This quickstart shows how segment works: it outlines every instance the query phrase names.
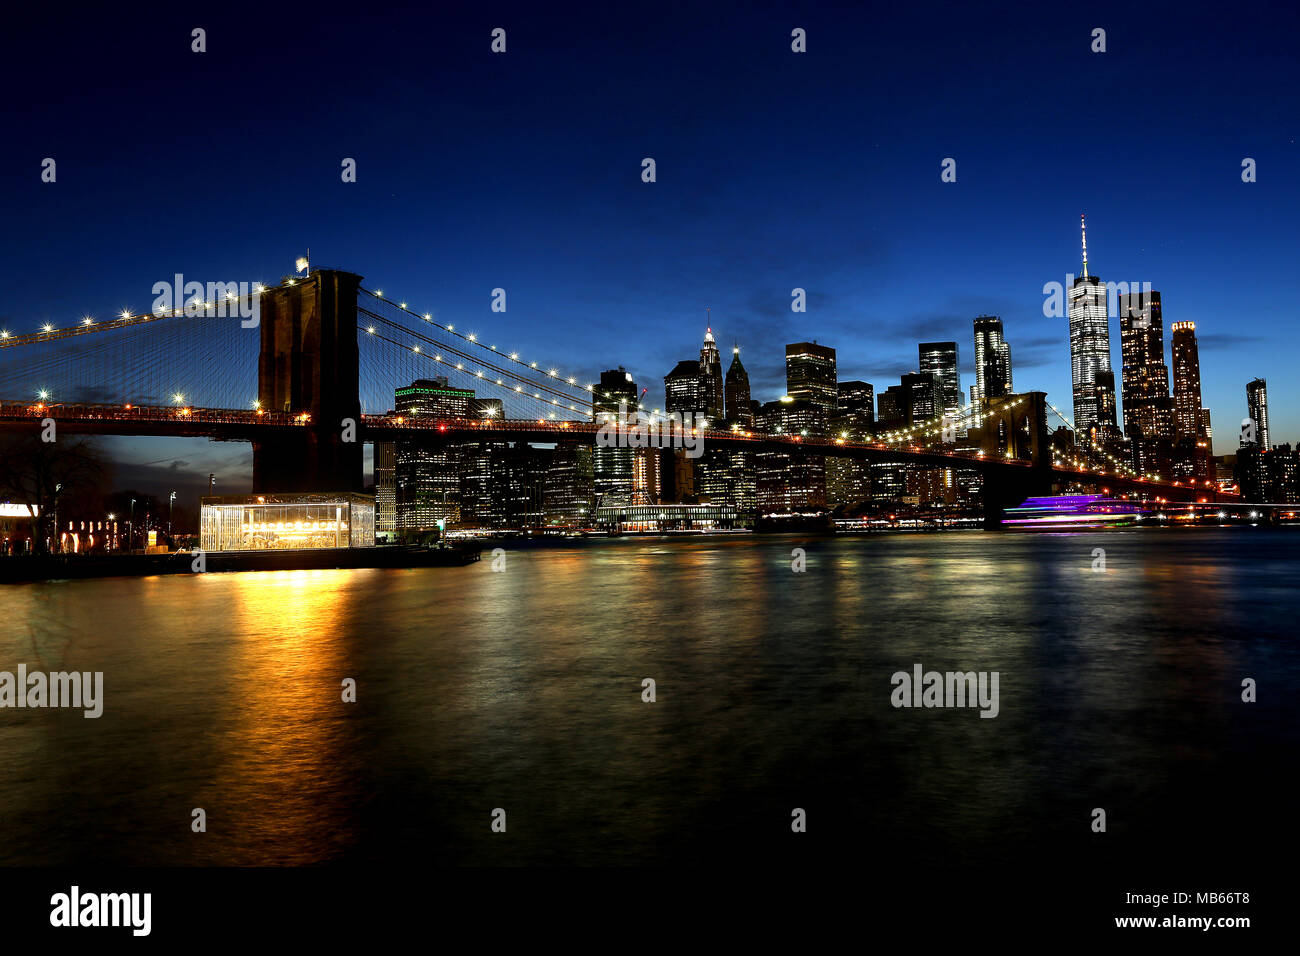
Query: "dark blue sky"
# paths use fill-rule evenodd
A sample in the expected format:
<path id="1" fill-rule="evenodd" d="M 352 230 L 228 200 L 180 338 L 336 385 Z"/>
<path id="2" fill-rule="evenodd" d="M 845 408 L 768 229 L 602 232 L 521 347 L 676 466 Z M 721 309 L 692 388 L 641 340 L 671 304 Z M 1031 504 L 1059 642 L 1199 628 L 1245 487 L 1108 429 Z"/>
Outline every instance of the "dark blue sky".
<path id="1" fill-rule="evenodd" d="M 115 9 L 14 21 L 3 42 L 7 138 L 0 160 L 6 282 L 0 324 L 13 330 L 150 305 L 152 283 L 172 277 L 276 281 L 309 245 L 316 264 L 348 268 L 423 311 L 583 379 L 622 363 L 662 402 L 662 375 L 698 350 L 708 305 L 723 348 L 738 339 L 759 400 L 782 393 L 784 343 L 811 338 L 838 347 L 842 378 L 864 378 L 882 389 L 915 367 L 917 340 L 957 339 L 970 384 L 974 314 L 1003 316 L 1019 389 L 1037 388 L 1071 412 L 1067 321 L 1042 316 L 1042 284 L 1078 271 L 1078 214 L 1088 213 L 1091 270 L 1105 279 L 1149 282 L 1162 293 L 1165 321 L 1195 320 L 1218 454 L 1233 450 L 1250 377 L 1268 378 L 1274 442 L 1300 440 L 1299 321 L 1294 294 L 1300 179 L 1297 151 L 1300 21 L 1293 4 L 1177 5 L 1135 11 L 1134 5 L 812 4 L 679 5 L 655 3 L 563 12 L 486 4 L 387 12 L 299 5 L 289 14 L 213 6 L 148 13 Z M 114 444 L 124 462 L 184 456 L 174 476 L 124 467 L 123 478 L 190 485 L 216 467 L 236 492 L 248 457 L 230 446 L 152 441 Z M 790 288 L 808 289 L 808 313 L 790 312 Z M 489 53 L 491 29 L 507 29 L 508 53 Z M 489 311 L 492 288 L 508 290 L 509 312 Z M 58 183 L 40 183 L 40 161 L 57 159 Z M 792 28 L 808 30 L 808 53 L 790 52 Z M 190 30 L 206 28 L 208 53 L 191 53 Z M 340 182 L 341 158 L 357 159 L 357 183 Z M 1107 53 L 1089 52 L 1093 27 L 1107 30 Z M 640 182 L 641 159 L 656 158 L 658 182 Z M 1258 161 L 1258 183 L 1241 182 L 1242 158 Z M 957 183 L 939 181 L 944 157 L 957 159 Z"/>

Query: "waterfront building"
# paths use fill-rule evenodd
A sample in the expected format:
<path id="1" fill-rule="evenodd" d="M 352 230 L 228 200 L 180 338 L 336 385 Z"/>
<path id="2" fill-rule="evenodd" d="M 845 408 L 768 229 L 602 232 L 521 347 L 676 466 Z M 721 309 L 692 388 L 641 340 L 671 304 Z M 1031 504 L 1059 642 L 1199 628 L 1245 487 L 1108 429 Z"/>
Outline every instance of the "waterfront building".
<path id="1" fill-rule="evenodd" d="M 375 544 L 375 506 L 373 497 L 357 493 L 345 492 L 334 494 L 297 494 L 242 496 L 208 496 L 200 499 L 200 546 L 204 552 L 290 550 L 371 547 Z"/>

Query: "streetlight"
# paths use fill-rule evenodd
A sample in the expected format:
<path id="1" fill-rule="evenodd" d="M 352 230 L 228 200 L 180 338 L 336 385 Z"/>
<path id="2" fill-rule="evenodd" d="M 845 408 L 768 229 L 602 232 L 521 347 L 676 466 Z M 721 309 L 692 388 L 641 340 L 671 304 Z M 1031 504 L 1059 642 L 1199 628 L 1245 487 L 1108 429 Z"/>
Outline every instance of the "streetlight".
<path id="1" fill-rule="evenodd" d="M 169 540 L 172 536 L 172 514 L 174 501 L 176 497 L 176 492 L 172 491 L 169 496 L 169 510 L 168 533 Z"/>
<path id="2" fill-rule="evenodd" d="M 58 496 L 62 487 L 62 483 L 56 483 L 55 487 L 54 522 L 53 535 L 51 543 L 56 551 L 61 551 L 59 533 L 58 510 Z"/>
<path id="3" fill-rule="evenodd" d="M 133 550 L 133 515 L 136 499 L 130 499 L 130 504 L 128 524 L 128 551 Z"/>

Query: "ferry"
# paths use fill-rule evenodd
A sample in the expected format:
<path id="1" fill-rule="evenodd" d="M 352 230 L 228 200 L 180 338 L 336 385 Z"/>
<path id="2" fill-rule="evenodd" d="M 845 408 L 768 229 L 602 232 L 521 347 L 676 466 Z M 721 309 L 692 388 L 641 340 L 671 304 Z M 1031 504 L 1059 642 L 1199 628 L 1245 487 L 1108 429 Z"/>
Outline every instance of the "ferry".
<path id="1" fill-rule="evenodd" d="M 1027 530 L 1056 530 L 1091 529 L 1129 525 L 1133 524 L 1147 511 L 1139 503 L 1109 498 L 1101 495 L 1063 495 L 1027 498 L 1020 506 L 1008 509 L 1002 524 L 1011 528 Z"/>

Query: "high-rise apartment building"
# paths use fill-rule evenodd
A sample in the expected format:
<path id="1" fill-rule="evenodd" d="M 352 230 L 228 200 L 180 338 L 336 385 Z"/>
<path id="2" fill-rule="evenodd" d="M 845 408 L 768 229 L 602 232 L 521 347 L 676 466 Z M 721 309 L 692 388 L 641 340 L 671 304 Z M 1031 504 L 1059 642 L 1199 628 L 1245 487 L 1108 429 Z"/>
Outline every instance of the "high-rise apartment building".
<path id="1" fill-rule="evenodd" d="M 1270 445 L 1267 392 L 1266 379 L 1256 378 L 1247 384 L 1246 388 L 1249 417 L 1253 427 L 1255 442 L 1261 449 L 1268 450 Z"/>

